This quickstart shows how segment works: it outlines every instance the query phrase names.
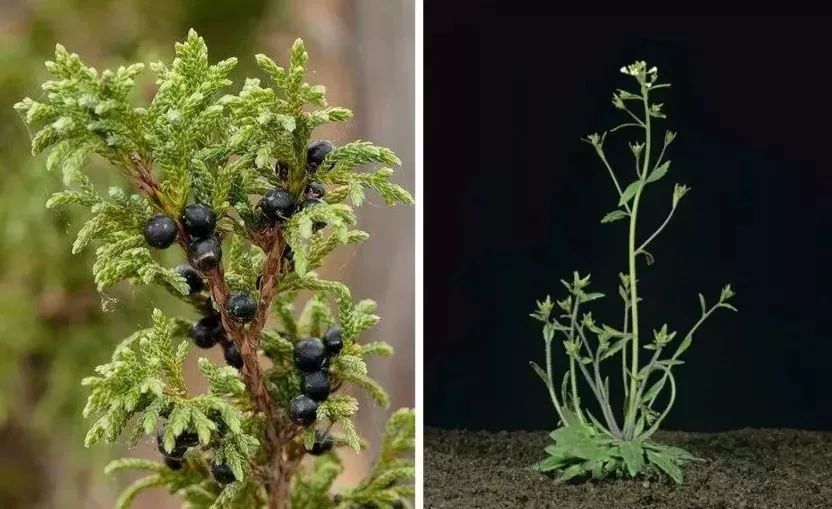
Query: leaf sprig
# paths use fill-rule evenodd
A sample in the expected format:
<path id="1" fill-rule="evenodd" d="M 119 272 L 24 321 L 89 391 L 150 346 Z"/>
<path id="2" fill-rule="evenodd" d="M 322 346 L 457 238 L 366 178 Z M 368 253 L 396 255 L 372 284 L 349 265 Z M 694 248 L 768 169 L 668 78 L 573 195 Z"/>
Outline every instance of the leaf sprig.
<path id="1" fill-rule="evenodd" d="M 95 244 L 94 278 L 100 292 L 122 282 L 161 286 L 181 298 L 218 327 L 217 336 L 233 366 L 218 367 L 202 357 L 197 364 L 209 387 L 207 394 L 191 394 L 181 374 L 198 324 L 154 310 L 151 327 L 137 331 L 118 346 L 111 359 L 83 382 L 91 392 L 83 415 L 94 420 L 85 443 L 114 442 L 124 435 L 130 444 L 158 433 L 159 449 L 178 469 L 155 462 L 128 459 L 113 461 L 107 472 L 137 469 L 149 472 L 124 492 L 117 505 L 125 508 L 145 489 L 162 485 L 194 508 L 283 507 L 292 499 L 298 507 L 333 507 L 338 504 L 328 492 L 341 466 L 332 450 L 316 459 L 309 470 L 299 467 L 318 433 L 333 431 L 333 445 L 359 451 L 365 443 L 355 429 L 358 398 L 339 390 L 355 386 L 365 390 L 379 406 L 389 406 L 389 395 L 367 372 L 366 357 L 393 354 L 386 342 L 359 343 L 360 336 L 378 322 L 373 300 L 354 301 L 346 284 L 321 279 L 315 272 L 337 247 L 367 241 L 368 234 L 356 228 L 356 210 L 366 199 L 366 190 L 375 191 L 388 205 L 413 203 L 412 195 L 392 181 L 393 169 L 402 162 L 388 149 L 360 140 L 333 149 L 313 168 L 307 152 L 313 130 L 329 122 L 346 122 L 353 117 L 347 108 L 327 105 L 324 86 L 306 83 L 308 55 L 301 39 L 294 42 L 285 68 L 264 54 L 254 57 L 267 79 L 247 78 L 237 94 L 229 93 L 235 57 L 211 64 L 206 43 L 194 30 L 176 46 L 173 61 L 150 63 L 156 87 L 148 104 L 134 105 L 136 77 L 145 69 L 143 63 L 99 72 L 59 45 L 47 68 L 51 75 L 39 99 L 25 98 L 14 106 L 32 130 L 32 154 L 48 152 L 47 171 L 60 171 L 66 188 L 50 197 L 47 207 L 81 205 L 92 213 L 78 232 L 73 253 Z M 332 394 L 317 405 L 315 422 L 305 428 L 290 417 L 290 401 L 300 393 L 304 374 L 293 361 L 296 344 L 305 337 L 318 337 L 338 326 L 343 344 L 330 356 L 326 374 Z M 412 448 L 412 411 L 399 412 L 392 417 L 374 477 L 351 492 L 350 499 L 372 501 L 384 508 L 413 491 L 399 482 L 413 479 L 402 460 L 391 458 Z M 164 266 L 146 239 L 149 219 L 161 213 L 176 229 L 174 242 L 197 270 L 197 289 L 182 271 Z M 188 204 L 205 206 L 217 217 L 212 232 L 222 264 L 202 267 L 196 262 L 192 242 L 200 239 L 187 230 L 183 212 Z M 91 157 L 103 158 L 125 177 L 129 186 L 99 191 L 84 170 Z M 289 219 L 269 222 L 260 199 L 266 192 L 280 188 L 288 192 L 296 206 Z M 232 319 L 228 301 L 233 292 L 249 296 L 255 309 L 245 324 Z M 325 197 L 306 207 L 313 183 L 325 189 Z M 299 315 L 294 310 L 302 290 L 308 299 Z M 266 327 L 270 313 L 280 320 L 278 325 Z M 221 477 L 214 472 L 217 465 L 229 471 Z M 373 484 L 380 475 L 389 485 Z"/>

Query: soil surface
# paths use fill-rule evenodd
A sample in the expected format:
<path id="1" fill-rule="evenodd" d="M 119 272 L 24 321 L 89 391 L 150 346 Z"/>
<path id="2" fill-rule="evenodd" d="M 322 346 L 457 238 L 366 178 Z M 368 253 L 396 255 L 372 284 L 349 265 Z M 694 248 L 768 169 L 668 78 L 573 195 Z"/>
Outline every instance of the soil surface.
<path id="1" fill-rule="evenodd" d="M 680 486 L 665 478 L 594 481 L 572 484 L 560 484 L 530 469 L 530 465 L 544 457 L 543 448 L 551 442 L 547 432 L 496 432 L 445 430 L 425 428 L 424 467 L 425 507 L 430 509 L 495 508 L 621 509 L 638 508 L 800 508 L 832 508 L 832 432 L 748 429 L 714 434 L 675 432 L 659 432 L 654 436 L 657 442 L 680 446 L 706 461 L 689 464 L 684 470 L 684 484 Z"/>

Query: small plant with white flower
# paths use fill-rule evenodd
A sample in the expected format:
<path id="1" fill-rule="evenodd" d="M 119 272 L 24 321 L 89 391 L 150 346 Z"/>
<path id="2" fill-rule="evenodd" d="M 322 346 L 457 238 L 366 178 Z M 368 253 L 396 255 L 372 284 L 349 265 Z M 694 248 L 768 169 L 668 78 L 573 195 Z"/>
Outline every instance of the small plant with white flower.
<path id="1" fill-rule="evenodd" d="M 590 290 L 590 277 L 575 272 L 571 281 L 562 281 L 568 293 L 562 300 L 552 301 L 550 297 L 540 302 L 532 317 L 542 322 L 546 356 L 544 368 L 533 362 L 532 366 L 544 383 L 559 420 L 559 427 L 550 435 L 555 442 L 546 448 L 547 457 L 534 466 L 537 471 L 555 473 L 558 480 L 663 473 L 678 483 L 682 482 L 682 467 L 695 458 L 685 450 L 657 443 L 652 439 L 673 406 L 677 390 L 673 370 L 684 362 L 680 359 L 707 318 L 719 309 L 737 310 L 729 301 L 735 295 L 729 284 L 724 287 L 715 303 L 709 305 L 703 295 L 699 294 L 701 316 L 684 335 L 679 335 L 665 324 L 652 331 L 652 340 L 648 342 L 639 314 L 639 260 L 652 265 L 654 258 L 647 249 L 668 224 L 689 188 L 677 183 L 674 188 L 667 216 L 651 234 L 642 240 L 638 234 L 638 211 L 645 191 L 669 173 L 671 162 L 665 158 L 667 149 L 675 139 L 675 133 L 666 130 L 660 150 L 653 137 L 654 123 L 666 118 L 662 103 L 653 102 L 653 94 L 671 84 L 658 82 L 658 70 L 640 61 L 620 70 L 635 80 L 637 87 L 635 91 L 617 90 L 612 99 L 614 107 L 628 115 L 627 121 L 601 134 L 592 134 L 584 140 L 593 147 L 610 176 L 618 196 L 617 208 L 605 215 L 601 223 L 624 222 L 628 227 L 628 268 L 619 277 L 618 292 L 624 307 L 622 324 L 614 326 L 596 321 L 585 305 L 605 295 Z M 604 146 L 608 136 L 619 131 L 640 132 L 640 140 L 628 142 L 635 161 L 635 176 L 623 187 L 605 153 Z M 619 358 L 624 406 L 619 413 L 612 408 L 609 378 L 602 370 L 602 362 Z M 562 377 L 555 377 L 551 350 L 556 338 L 561 341 L 568 359 L 568 367 Z M 592 409 L 581 400 L 579 383 L 585 383 L 597 404 Z M 642 350 L 649 352 L 645 362 Z"/>

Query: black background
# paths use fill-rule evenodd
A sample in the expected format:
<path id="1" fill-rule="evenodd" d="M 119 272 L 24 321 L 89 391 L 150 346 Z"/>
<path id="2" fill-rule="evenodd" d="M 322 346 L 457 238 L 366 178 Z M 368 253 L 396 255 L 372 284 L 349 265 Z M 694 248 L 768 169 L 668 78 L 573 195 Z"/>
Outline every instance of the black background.
<path id="1" fill-rule="evenodd" d="M 710 431 L 752 426 L 832 429 L 830 294 L 832 290 L 832 153 L 832 97 L 830 24 L 826 18 L 560 17 L 537 11 L 523 14 L 501 12 L 481 2 L 428 2 L 425 21 L 425 421 L 430 426 L 494 429 L 553 428 L 555 415 L 544 388 L 527 364 L 544 358 L 539 324 L 527 316 L 546 293 L 563 298 L 562 278 L 570 278 L 573 270 L 592 273 L 594 289 L 610 296 L 592 307 L 594 316 L 619 327 L 623 312 L 616 293 L 617 273 L 626 270 L 626 223 L 599 224 L 601 216 L 614 208 L 618 196 L 590 146 L 579 141 L 585 134 L 610 128 L 627 119 L 609 103 L 613 89 L 633 85 L 618 68 L 639 58 L 659 67 L 661 79 L 674 86 L 660 95 L 670 119 L 658 125 L 680 133 L 668 154 L 674 163 L 667 177 L 646 191 L 639 219 L 643 239 L 662 221 L 669 207 L 674 181 L 691 186 L 665 233 L 651 245 L 657 262 L 649 268 L 640 263 L 642 331 L 649 331 L 666 322 L 682 336 L 699 315 L 697 291 L 714 300 L 725 282 L 733 283 L 740 312 L 719 311 L 699 331 L 676 373 L 680 393 L 665 428 Z M 637 133 L 625 130 L 607 144 L 626 148 L 612 161 L 623 181 L 633 180 L 633 166 L 624 141 Z M 566 362 L 558 341 L 555 358 L 559 371 Z"/>

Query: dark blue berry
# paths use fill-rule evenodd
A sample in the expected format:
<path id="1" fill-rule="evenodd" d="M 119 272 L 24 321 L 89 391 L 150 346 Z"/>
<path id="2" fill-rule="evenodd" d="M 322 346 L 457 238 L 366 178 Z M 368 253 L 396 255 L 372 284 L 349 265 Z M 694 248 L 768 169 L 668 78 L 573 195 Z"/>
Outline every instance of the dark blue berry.
<path id="1" fill-rule="evenodd" d="M 253 319 L 257 310 L 257 304 L 254 298 L 251 294 L 244 292 L 235 292 L 230 295 L 227 304 L 227 310 L 233 321 L 240 323 L 247 323 Z"/>
<path id="2" fill-rule="evenodd" d="M 328 376 L 326 372 L 322 370 L 317 371 L 307 372 L 303 372 L 301 387 L 302 392 L 314 400 L 319 402 L 324 401 L 327 399 L 330 393 L 330 385 Z"/>
<path id="3" fill-rule="evenodd" d="M 321 369 L 327 357 L 324 345 L 319 338 L 308 338 L 302 340 L 295 344 L 294 349 L 294 361 L 296 366 L 299 370 L 308 372 L 317 371 Z"/>
<path id="4" fill-rule="evenodd" d="M 219 317 L 214 315 L 203 317 L 192 325 L 189 334 L 197 346 L 204 349 L 212 348 L 222 336 L 222 329 Z"/>
<path id="5" fill-rule="evenodd" d="M 314 173 L 323 162 L 327 154 L 328 154 L 334 149 L 334 145 L 329 140 L 319 140 L 310 142 L 307 148 L 307 171 L 310 173 Z"/>
<path id="6" fill-rule="evenodd" d="M 240 351 L 237 345 L 233 341 L 227 343 L 223 346 L 224 352 L 224 357 L 228 365 L 229 365 L 237 369 L 242 369 L 244 362 Z"/>
<path id="7" fill-rule="evenodd" d="M 191 261 L 196 268 L 203 272 L 211 271 L 217 267 L 221 261 L 222 257 L 222 251 L 219 242 L 213 238 L 206 238 L 204 239 L 197 239 L 192 242 L 189 247 L 189 252 Z"/>
<path id="8" fill-rule="evenodd" d="M 289 402 L 289 415 L 292 421 L 296 424 L 304 426 L 308 426 L 315 422 L 317 415 L 318 403 L 305 394 L 300 395 L 295 397 Z"/>
<path id="9" fill-rule="evenodd" d="M 173 219 L 163 214 L 156 214 L 147 221 L 144 231 L 144 236 L 147 243 L 153 247 L 163 249 L 172 245 L 176 238 L 177 234 L 177 225 Z"/>
<path id="10" fill-rule="evenodd" d="M 315 439 L 311 448 L 310 449 L 306 449 L 309 454 L 317 456 L 331 450 L 335 442 L 334 438 L 327 432 L 320 430 L 316 430 L 315 435 Z"/>
<path id="11" fill-rule="evenodd" d="M 328 329 L 324 335 L 323 340 L 327 354 L 331 356 L 337 355 L 343 349 L 342 328 L 335 326 Z"/>
<path id="12" fill-rule="evenodd" d="M 196 447 L 199 443 L 199 437 L 197 433 L 192 431 L 183 431 L 180 435 L 176 437 L 176 443 L 179 445 L 183 445 L 187 447 Z"/>
<path id="13" fill-rule="evenodd" d="M 221 485 L 226 485 L 231 483 L 235 481 L 236 479 L 230 467 L 225 464 L 216 463 L 212 463 L 212 476 L 217 483 Z"/>
<path id="14" fill-rule="evenodd" d="M 157 444 L 159 452 L 165 456 L 176 459 L 181 459 L 189 447 L 185 445 L 178 442 L 180 441 L 176 440 L 171 451 L 167 451 L 164 446 L 164 438 L 165 428 L 161 426 L 157 433 Z"/>
<path id="15" fill-rule="evenodd" d="M 307 199 L 311 199 L 316 200 L 320 199 L 324 197 L 326 192 L 324 185 L 316 181 L 312 181 L 307 185 L 306 194 Z"/>
<path id="16" fill-rule="evenodd" d="M 171 457 L 165 456 L 164 461 L 166 466 L 172 470 L 180 470 L 183 465 L 182 459 L 173 458 Z"/>
<path id="17" fill-rule="evenodd" d="M 264 216 L 271 221 L 288 219 L 292 214 L 294 210 L 294 200 L 291 194 L 285 188 L 277 187 L 266 192 L 261 199 L 259 205 Z"/>
<path id="18" fill-rule="evenodd" d="M 188 285 L 190 294 L 194 294 L 202 291 L 205 287 L 205 283 L 202 277 L 196 269 L 189 263 L 184 263 L 179 265 L 173 270 L 185 279 Z"/>
<path id="19" fill-rule="evenodd" d="M 192 204 L 185 207 L 182 213 L 182 222 L 188 234 L 195 238 L 206 238 L 212 235 L 216 226 L 217 217 L 213 210 L 202 204 Z"/>

